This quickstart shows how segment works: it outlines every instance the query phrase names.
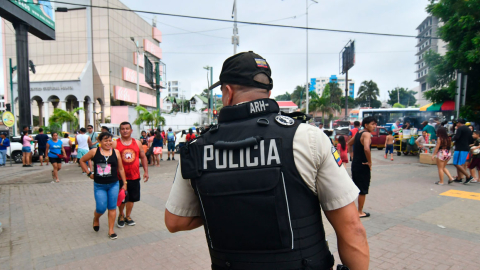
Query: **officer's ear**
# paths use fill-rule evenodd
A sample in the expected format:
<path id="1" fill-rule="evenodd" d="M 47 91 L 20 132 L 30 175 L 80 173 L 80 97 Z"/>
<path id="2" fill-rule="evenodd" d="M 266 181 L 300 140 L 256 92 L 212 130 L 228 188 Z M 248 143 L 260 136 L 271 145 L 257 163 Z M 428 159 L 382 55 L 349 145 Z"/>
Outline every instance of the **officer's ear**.
<path id="1" fill-rule="evenodd" d="M 268 92 L 268 97 L 270 98 L 272 92 L 271 91 L 270 89 Z"/>
<path id="2" fill-rule="evenodd" d="M 232 85 L 226 84 L 225 87 L 226 93 L 224 94 L 225 96 L 225 101 L 223 105 L 226 106 L 232 106 L 233 104 L 233 102 L 234 90 Z"/>

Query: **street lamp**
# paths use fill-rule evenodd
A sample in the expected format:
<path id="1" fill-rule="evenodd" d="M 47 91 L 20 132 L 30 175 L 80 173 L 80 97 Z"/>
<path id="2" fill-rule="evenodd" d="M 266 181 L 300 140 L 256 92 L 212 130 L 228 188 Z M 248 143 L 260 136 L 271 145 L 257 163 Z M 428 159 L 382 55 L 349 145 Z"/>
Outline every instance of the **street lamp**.
<path id="1" fill-rule="evenodd" d="M 136 82 L 137 98 L 137 108 L 140 104 L 139 103 L 140 98 L 139 81 L 139 62 L 140 48 L 137 40 L 136 42 L 134 37 L 130 37 L 130 38 L 135 45 L 136 46 L 137 60 L 137 78 Z M 138 135 L 140 135 L 140 124 L 138 124 L 137 127 Z M 137 120 L 139 117 L 139 112 L 137 109 Z"/>
<path id="2" fill-rule="evenodd" d="M 308 116 L 309 110 L 309 89 L 308 84 L 309 86 L 308 79 L 308 8 L 313 4 L 318 3 L 316 0 L 306 0 L 306 83 L 305 87 L 306 91 L 306 113 Z M 308 4 L 309 2 L 310 1 L 314 2 L 310 4 L 310 6 Z"/>
<path id="3" fill-rule="evenodd" d="M 94 132 L 97 126 L 96 119 L 96 115 L 99 114 L 103 113 L 103 111 L 97 112 L 93 111 L 94 121 Z M 94 107 L 95 109 L 95 104 Z"/>
<path id="4" fill-rule="evenodd" d="M 211 89 L 209 93 L 209 107 L 210 109 L 208 111 L 208 120 L 209 124 L 211 124 L 213 119 L 212 117 L 212 113 L 213 107 L 212 100 L 213 89 Z M 213 86 L 213 67 L 208 66 L 204 66 L 206 67 L 202 67 L 206 70 L 209 70 L 210 72 L 210 81 L 208 84 L 209 89 L 212 84 Z M 207 83 L 208 81 L 208 72 L 207 74 Z"/>

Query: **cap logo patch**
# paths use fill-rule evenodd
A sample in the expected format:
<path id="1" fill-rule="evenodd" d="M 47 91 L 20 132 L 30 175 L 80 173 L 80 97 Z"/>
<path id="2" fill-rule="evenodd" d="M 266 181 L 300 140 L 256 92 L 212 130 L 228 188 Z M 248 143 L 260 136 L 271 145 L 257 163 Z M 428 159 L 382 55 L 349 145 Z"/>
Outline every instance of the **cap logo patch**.
<path id="1" fill-rule="evenodd" d="M 264 59 L 255 58 L 255 62 L 256 60 L 257 67 L 268 68 L 268 66 L 266 60 Z"/>

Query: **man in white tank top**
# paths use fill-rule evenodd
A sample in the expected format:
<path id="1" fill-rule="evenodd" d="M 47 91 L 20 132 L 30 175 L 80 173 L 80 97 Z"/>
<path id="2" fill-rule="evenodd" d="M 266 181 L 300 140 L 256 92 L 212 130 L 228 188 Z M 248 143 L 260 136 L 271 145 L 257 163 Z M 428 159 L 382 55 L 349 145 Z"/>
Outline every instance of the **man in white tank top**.
<path id="1" fill-rule="evenodd" d="M 75 140 L 75 144 L 78 145 L 77 154 L 77 158 L 79 161 L 81 157 L 87 153 L 92 145 L 92 142 L 89 136 L 84 133 L 86 133 L 86 129 L 82 127 L 79 131 L 79 134 L 77 134 Z M 87 163 L 87 164 L 90 169 L 90 164 Z"/>

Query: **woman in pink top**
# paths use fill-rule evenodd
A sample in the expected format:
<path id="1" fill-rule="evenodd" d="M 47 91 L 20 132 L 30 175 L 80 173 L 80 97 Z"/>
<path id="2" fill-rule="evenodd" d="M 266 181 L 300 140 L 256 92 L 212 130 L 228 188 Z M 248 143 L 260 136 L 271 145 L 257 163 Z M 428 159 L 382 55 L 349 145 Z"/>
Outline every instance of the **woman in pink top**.
<path id="1" fill-rule="evenodd" d="M 345 140 L 344 136 L 339 136 L 338 139 L 337 150 L 340 154 L 340 157 L 345 168 L 346 168 L 346 163 L 348 163 L 348 148 L 346 144 L 346 140 Z"/>
<path id="2" fill-rule="evenodd" d="M 24 133 L 21 137 L 22 147 L 22 155 L 23 153 L 22 159 L 23 163 L 23 167 L 33 167 L 31 163 L 31 145 L 32 137 L 28 135 L 28 131 L 24 131 Z"/>

